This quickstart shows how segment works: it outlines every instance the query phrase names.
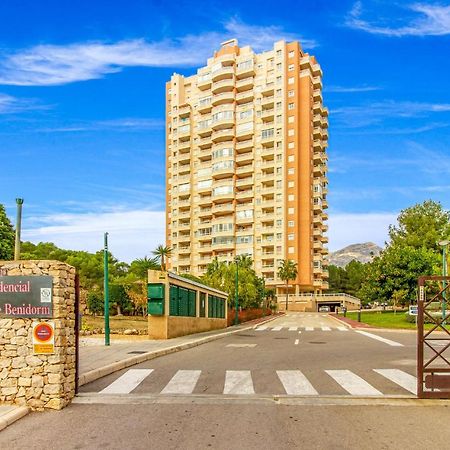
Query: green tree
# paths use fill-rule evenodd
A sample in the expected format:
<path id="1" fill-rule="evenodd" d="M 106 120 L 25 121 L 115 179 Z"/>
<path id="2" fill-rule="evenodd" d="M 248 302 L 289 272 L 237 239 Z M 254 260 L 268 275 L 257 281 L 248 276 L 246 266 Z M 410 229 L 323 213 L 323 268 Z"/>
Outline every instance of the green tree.
<path id="1" fill-rule="evenodd" d="M 9 219 L 6 214 L 4 206 L 0 203 L 0 260 L 12 260 L 14 256 L 15 233 L 12 225 Z"/>
<path id="2" fill-rule="evenodd" d="M 278 275 L 280 279 L 286 282 L 286 312 L 288 309 L 289 283 L 289 280 L 294 280 L 297 276 L 298 272 L 297 265 L 294 261 L 290 260 L 283 260 L 278 270 Z"/>
<path id="3" fill-rule="evenodd" d="M 151 254 L 155 255 L 161 266 L 161 270 L 164 271 L 166 270 L 166 260 L 170 258 L 172 255 L 173 249 L 167 246 L 159 245 L 158 245 L 156 249 Z"/>
<path id="4" fill-rule="evenodd" d="M 122 313 L 129 314 L 133 309 L 133 305 L 130 297 L 125 286 L 121 284 L 111 284 L 109 287 L 109 296 L 111 304 L 115 306 L 117 310 L 117 315 L 122 315 Z"/>
<path id="5" fill-rule="evenodd" d="M 143 258 L 139 258 L 132 261 L 130 265 L 128 273 L 136 276 L 136 278 L 142 280 L 147 280 L 148 270 L 159 270 L 160 266 L 157 261 L 157 258 L 149 258 L 146 256 Z"/>
<path id="6" fill-rule="evenodd" d="M 415 301 L 417 293 L 417 280 L 420 275 L 433 275 L 439 272 L 439 256 L 431 250 L 424 248 L 416 248 L 408 246 L 393 245 L 388 247 L 368 265 L 365 274 L 365 279 L 358 294 L 365 302 L 370 301 L 376 301 L 392 303 L 394 298 L 398 304 L 404 305 L 410 302 Z"/>
<path id="7" fill-rule="evenodd" d="M 345 275 L 343 291 L 350 295 L 357 296 L 357 294 L 360 289 L 365 277 L 365 267 L 366 265 L 356 260 L 352 260 L 346 265 L 345 270 Z"/>
<path id="8" fill-rule="evenodd" d="M 103 313 L 104 309 L 104 301 L 102 293 L 99 291 L 90 291 L 87 296 L 87 301 L 86 299 L 87 306 L 91 313 L 94 315 Z"/>
<path id="9" fill-rule="evenodd" d="M 439 241 L 450 237 L 450 213 L 444 210 L 439 202 L 429 200 L 424 202 L 402 210 L 398 218 L 398 225 L 389 227 L 390 245 L 397 246 L 409 246 L 415 248 L 425 248 L 436 252 L 440 251 L 438 244 Z"/>

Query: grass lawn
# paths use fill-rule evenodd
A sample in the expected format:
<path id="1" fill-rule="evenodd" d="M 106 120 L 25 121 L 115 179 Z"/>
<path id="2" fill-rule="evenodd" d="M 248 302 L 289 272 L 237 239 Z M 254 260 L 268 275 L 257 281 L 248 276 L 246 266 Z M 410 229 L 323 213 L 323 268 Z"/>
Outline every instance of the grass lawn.
<path id="1" fill-rule="evenodd" d="M 375 327 L 385 328 L 400 329 L 416 329 L 416 324 L 407 322 L 405 312 L 397 311 L 395 315 L 393 311 L 366 311 L 362 310 L 361 313 L 361 322 L 362 322 Z M 357 312 L 347 312 L 347 317 L 353 320 L 357 320 Z M 430 324 L 425 324 L 425 329 L 429 329 L 433 326 Z"/>
<path id="2" fill-rule="evenodd" d="M 122 331 L 126 329 L 147 330 L 148 326 L 148 322 L 146 317 L 132 316 L 110 316 L 110 330 L 120 330 Z M 104 327 L 104 316 L 95 316 L 83 315 L 82 320 L 82 326 L 84 330 L 89 330 L 100 329 Z"/>

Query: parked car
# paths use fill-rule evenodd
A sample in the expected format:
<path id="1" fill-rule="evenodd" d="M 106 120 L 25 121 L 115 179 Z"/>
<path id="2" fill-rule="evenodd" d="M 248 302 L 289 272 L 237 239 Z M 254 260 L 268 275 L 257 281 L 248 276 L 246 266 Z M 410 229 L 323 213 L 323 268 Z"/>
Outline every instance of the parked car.
<path id="1" fill-rule="evenodd" d="M 328 306 L 320 306 L 319 308 L 319 312 L 330 312 L 330 307 Z"/>

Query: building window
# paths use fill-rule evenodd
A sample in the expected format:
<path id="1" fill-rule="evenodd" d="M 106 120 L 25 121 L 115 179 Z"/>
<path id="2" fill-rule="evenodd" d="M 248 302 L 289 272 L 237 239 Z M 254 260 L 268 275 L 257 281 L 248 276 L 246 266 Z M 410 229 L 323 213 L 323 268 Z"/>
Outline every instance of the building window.
<path id="1" fill-rule="evenodd" d="M 293 71 L 295 67 L 294 64 L 289 64 L 288 69 L 288 71 Z"/>
<path id="2" fill-rule="evenodd" d="M 282 180 L 277 180 L 276 183 L 277 190 L 278 189 L 282 188 Z"/>
<path id="3" fill-rule="evenodd" d="M 288 80 L 288 84 L 294 84 L 294 77 L 289 77 Z"/>
<path id="4" fill-rule="evenodd" d="M 276 224 L 277 227 L 281 227 L 282 225 L 282 219 L 277 219 Z"/>
<path id="5" fill-rule="evenodd" d="M 294 57 L 295 52 L 293 51 L 289 51 L 288 56 L 290 58 Z"/>
<path id="6" fill-rule="evenodd" d="M 294 136 L 295 134 L 295 130 L 293 129 L 289 129 L 288 132 L 288 136 Z"/>
<path id="7" fill-rule="evenodd" d="M 289 194 L 288 197 L 288 201 L 294 201 L 295 197 L 294 194 Z"/>
<path id="8" fill-rule="evenodd" d="M 294 181 L 288 181 L 288 188 L 293 188 L 294 186 Z"/>
<path id="9" fill-rule="evenodd" d="M 293 142 L 289 142 L 288 145 L 288 149 L 294 149 L 295 145 L 295 143 Z"/>
<path id="10" fill-rule="evenodd" d="M 294 97 L 294 90 L 289 90 L 288 93 L 288 97 Z"/>
<path id="11" fill-rule="evenodd" d="M 289 168 L 288 171 L 288 175 L 294 175 L 295 171 L 295 169 L 293 168 Z"/>
<path id="12" fill-rule="evenodd" d="M 288 208 L 288 214 L 294 214 L 294 209 L 295 208 L 292 207 Z"/>
<path id="13" fill-rule="evenodd" d="M 288 239 L 289 241 L 293 241 L 294 239 L 294 233 L 290 233 L 289 235 L 288 233 Z"/>
<path id="14" fill-rule="evenodd" d="M 276 156 L 276 160 L 277 162 L 281 162 L 282 160 L 282 154 L 277 154 Z"/>
<path id="15" fill-rule="evenodd" d="M 276 236 L 277 240 L 281 240 L 282 238 L 282 233 L 277 233 Z"/>
<path id="16" fill-rule="evenodd" d="M 288 227 L 294 227 L 294 221 L 290 220 L 292 221 L 288 221 Z"/>
<path id="17" fill-rule="evenodd" d="M 293 117 L 295 116 L 289 116 L 288 119 L 288 123 L 294 123 L 295 118 Z"/>
<path id="18" fill-rule="evenodd" d="M 277 70 L 282 70 L 282 63 L 277 63 Z"/>
<path id="19" fill-rule="evenodd" d="M 293 254 L 295 250 L 294 251 L 294 247 L 288 247 L 288 252 L 289 254 Z"/>
<path id="20" fill-rule="evenodd" d="M 288 110 L 293 110 L 295 106 L 296 105 L 292 102 L 293 103 L 288 103 Z"/>

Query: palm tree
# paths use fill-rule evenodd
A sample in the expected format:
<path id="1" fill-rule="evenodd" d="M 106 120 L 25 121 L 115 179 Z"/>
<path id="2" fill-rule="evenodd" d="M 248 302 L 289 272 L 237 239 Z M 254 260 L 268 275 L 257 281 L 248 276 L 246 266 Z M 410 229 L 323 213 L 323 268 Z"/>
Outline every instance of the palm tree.
<path id="1" fill-rule="evenodd" d="M 167 246 L 159 245 L 157 247 L 152 253 L 154 255 L 159 259 L 161 267 L 161 270 L 164 271 L 166 270 L 166 259 L 169 259 L 172 255 L 172 253 L 173 249 Z"/>
<path id="2" fill-rule="evenodd" d="M 298 272 L 297 267 L 297 263 L 291 260 L 282 260 L 280 267 L 278 269 L 278 274 L 279 278 L 286 282 L 286 305 L 285 309 L 288 310 L 288 297 L 289 293 L 288 291 L 289 287 L 288 286 L 289 280 L 294 280 L 297 276 Z"/>

